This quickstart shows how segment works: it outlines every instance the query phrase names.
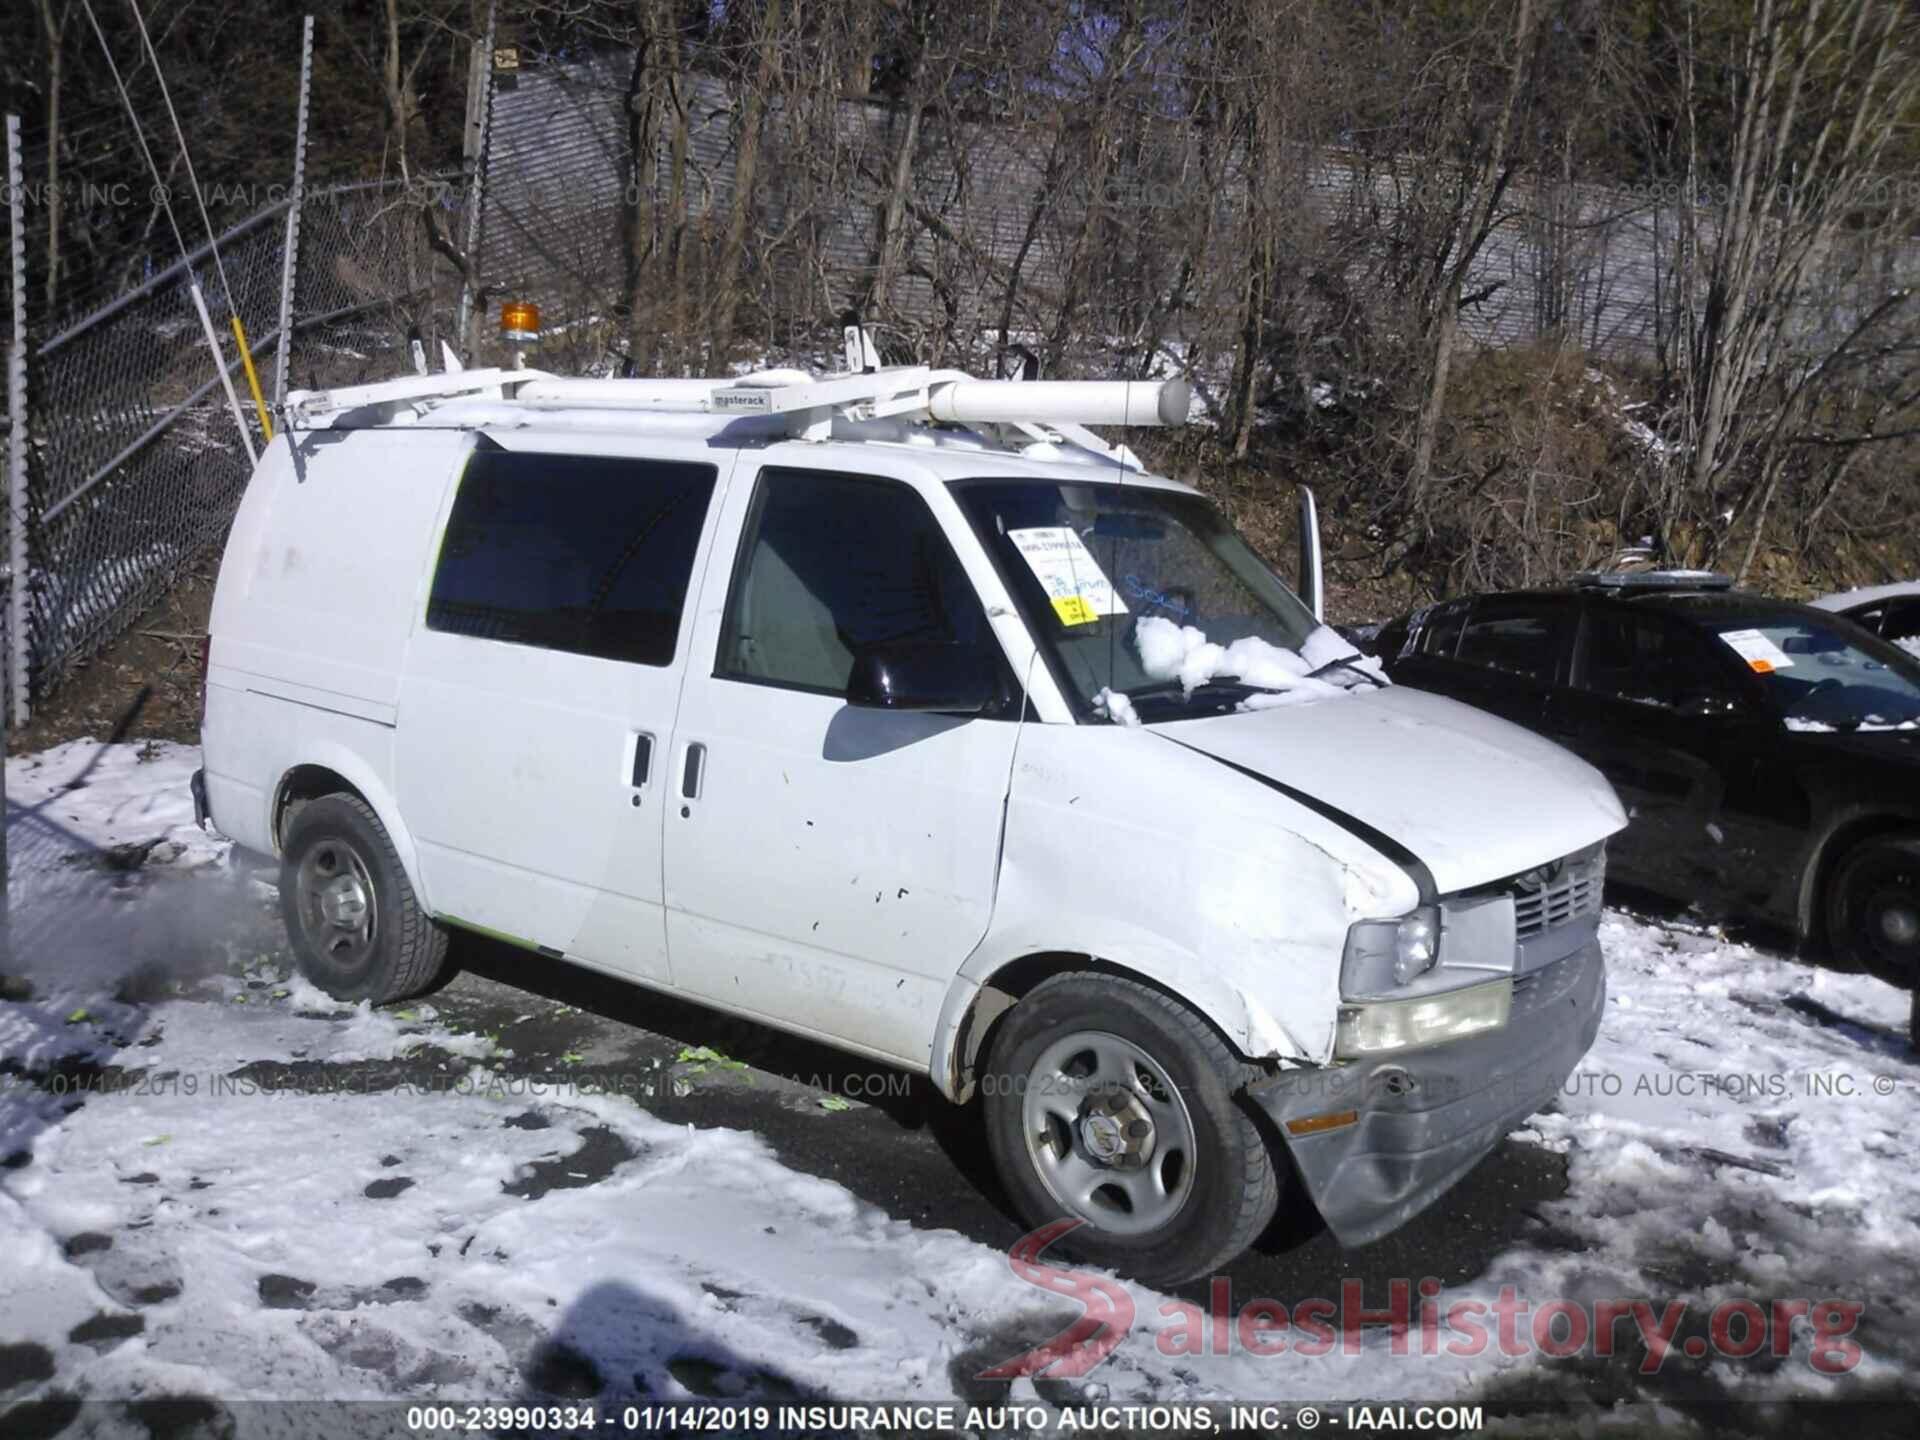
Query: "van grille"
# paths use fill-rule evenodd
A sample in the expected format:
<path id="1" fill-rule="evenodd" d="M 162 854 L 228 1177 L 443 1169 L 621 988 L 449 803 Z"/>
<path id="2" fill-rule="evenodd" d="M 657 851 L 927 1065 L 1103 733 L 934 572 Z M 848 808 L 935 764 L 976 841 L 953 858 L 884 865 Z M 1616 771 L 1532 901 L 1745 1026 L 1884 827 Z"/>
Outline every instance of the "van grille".
<path id="1" fill-rule="evenodd" d="M 1540 882 L 1521 876 L 1507 883 L 1515 904 L 1516 939 L 1524 941 L 1601 910 L 1605 870 L 1604 846 L 1567 858 L 1559 874 Z"/>

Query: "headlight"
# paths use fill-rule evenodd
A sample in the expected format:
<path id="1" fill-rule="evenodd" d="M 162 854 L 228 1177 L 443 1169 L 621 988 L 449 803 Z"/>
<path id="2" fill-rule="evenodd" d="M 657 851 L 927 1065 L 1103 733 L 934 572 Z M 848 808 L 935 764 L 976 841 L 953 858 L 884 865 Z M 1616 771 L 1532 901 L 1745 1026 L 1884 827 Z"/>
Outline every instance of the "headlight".
<path id="1" fill-rule="evenodd" d="M 1506 1026 L 1511 1011 L 1512 981 L 1506 979 L 1404 1000 L 1345 1005 L 1340 1009 L 1335 1040 L 1335 1058 L 1352 1058 L 1450 1041 Z"/>
<path id="2" fill-rule="evenodd" d="M 1348 932 L 1342 966 L 1342 995 L 1350 1000 L 1389 995 L 1434 968 L 1439 959 L 1440 935 L 1439 913 L 1436 907 L 1423 907 L 1397 919 L 1358 921 Z"/>

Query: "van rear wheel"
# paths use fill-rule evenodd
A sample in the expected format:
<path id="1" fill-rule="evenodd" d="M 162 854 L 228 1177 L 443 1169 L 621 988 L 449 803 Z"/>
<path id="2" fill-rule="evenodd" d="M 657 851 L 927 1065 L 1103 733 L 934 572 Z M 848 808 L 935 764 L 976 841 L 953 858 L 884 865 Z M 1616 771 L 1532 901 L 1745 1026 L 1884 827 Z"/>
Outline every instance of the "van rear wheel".
<path id="1" fill-rule="evenodd" d="M 1036 1228 L 1066 1217 L 1082 1222 L 1052 1248 L 1153 1284 L 1173 1284 L 1210 1273 L 1232 1260 L 1257 1238 L 1278 1208 L 1279 1181 L 1273 1157 L 1250 1113 L 1236 1099 L 1246 1068 L 1203 1020 L 1170 996 L 1134 981 L 1110 975 L 1070 974 L 1045 981 L 1014 1006 L 997 1029 L 981 1084 L 988 1142 L 1000 1175 L 1023 1219 Z"/>
<path id="2" fill-rule="evenodd" d="M 282 844 L 280 896 L 282 914 L 300 970 L 315 985 L 337 999 L 383 1004 L 417 995 L 435 987 L 448 967 L 448 936 L 422 911 L 390 836 L 371 808 L 356 796 L 335 793 L 304 804 L 291 820 Z"/>

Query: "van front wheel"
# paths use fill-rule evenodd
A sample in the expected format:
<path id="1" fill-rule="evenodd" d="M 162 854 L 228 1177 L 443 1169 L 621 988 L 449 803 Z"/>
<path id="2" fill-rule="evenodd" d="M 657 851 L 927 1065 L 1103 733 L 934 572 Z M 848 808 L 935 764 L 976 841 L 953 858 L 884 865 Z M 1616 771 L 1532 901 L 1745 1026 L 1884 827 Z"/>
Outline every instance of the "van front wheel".
<path id="1" fill-rule="evenodd" d="M 998 1027 L 981 1085 L 989 1147 L 1016 1209 L 1035 1228 L 1065 1217 L 1082 1222 L 1053 1248 L 1155 1285 L 1173 1284 L 1210 1273 L 1232 1260 L 1257 1238 L 1276 1211 L 1280 1188 L 1274 1160 L 1253 1118 L 1235 1098 L 1246 1069 L 1205 1021 L 1173 998 L 1137 982 L 1110 975 L 1070 974 L 1044 981 L 1017 1004 Z"/>
<path id="2" fill-rule="evenodd" d="M 422 911 L 389 835 L 371 808 L 356 796 L 332 793 L 303 805 L 293 817 L 282 843 L 280 898 L 282 914 L 300 970 L 315 985 L 337 999 L 385 1004 L 432 989 L 447 965 L 448 935 Z"/>

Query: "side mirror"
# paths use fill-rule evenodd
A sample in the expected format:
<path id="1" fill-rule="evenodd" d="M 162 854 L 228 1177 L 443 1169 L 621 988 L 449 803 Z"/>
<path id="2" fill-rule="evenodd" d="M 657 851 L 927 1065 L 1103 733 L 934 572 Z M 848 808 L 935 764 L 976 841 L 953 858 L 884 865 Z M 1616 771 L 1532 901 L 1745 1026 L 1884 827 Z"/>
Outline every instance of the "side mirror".
<path id="1" fill-rule="evenodd" d="M 849 705 L 866 708 L 976 715 L 996 699 L 998 686 L 992 665 L 973 647 L 951 644 L 895 643 L 865 646 L 855 654 L 845 698 Z"/>
<path id="2" fill-rule="evenodd" d="M 1298 596 L 1318 621 L 1325 622 L 1325 589 L 1322 550 L 1316 500 L 1310 487 L 1302 485 L 1298 487 L 1298 532 L 1299 554 Z"/>

